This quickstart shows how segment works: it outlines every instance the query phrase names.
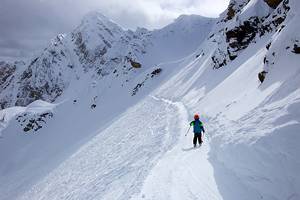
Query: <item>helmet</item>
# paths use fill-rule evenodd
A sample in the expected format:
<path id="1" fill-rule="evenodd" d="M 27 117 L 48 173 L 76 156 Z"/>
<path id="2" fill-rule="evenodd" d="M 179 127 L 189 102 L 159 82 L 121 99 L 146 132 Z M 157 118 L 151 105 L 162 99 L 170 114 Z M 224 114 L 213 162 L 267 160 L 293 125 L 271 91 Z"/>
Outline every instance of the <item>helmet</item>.
<path id="1" fill-rule="evenodd" d="M 194 119 L 199 119 L 199 115 L 197 114 L 195 114 L 194 117 Z"/>

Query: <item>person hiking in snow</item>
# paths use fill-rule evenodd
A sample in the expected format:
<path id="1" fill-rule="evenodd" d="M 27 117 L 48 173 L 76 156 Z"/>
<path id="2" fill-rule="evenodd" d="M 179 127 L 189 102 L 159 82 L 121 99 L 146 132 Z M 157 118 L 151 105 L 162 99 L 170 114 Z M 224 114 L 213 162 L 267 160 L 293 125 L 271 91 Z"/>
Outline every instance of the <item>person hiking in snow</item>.
<path id="1" fill-rule="evenodd" d="M 194 147 L 196 147 L 197 143 L 197 139 L 200 146 L 203 142 L 202 137 L 202 132 L 205 133 L 204 126 L 203 128 L 203 123 L 199 120 L 199 116 L 200 115 L 196 114 L 194 116 L 194 121 L 190 122 L 190 127 L 193 126 L 194 137 L 193 140 Z"/>

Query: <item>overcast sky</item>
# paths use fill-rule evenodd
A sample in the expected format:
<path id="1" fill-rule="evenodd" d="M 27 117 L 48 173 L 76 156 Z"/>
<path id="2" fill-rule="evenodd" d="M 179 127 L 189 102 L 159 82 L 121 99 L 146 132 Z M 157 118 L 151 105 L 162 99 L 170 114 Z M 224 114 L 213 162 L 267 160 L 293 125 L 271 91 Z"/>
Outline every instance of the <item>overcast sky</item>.
<path id="1" fill-rule="evenodd" d="M 124 28 L 134 29 L 137 27 L 145 27 L 149 29 L 159 28 L 169 23 L 181 14 L 197 14 L 212 17 L 217 17 L 221 12 L 225 10 L 228 4 L 229 0 L 0 0 L 0 60 L 7 59 L 22 59 L 30 56 L 34 53 L 45 47 L 49 40 L 54 37 L 59 33 L 69 32 L 79 24 L 83 15 L 90 11 L 98 10 L 108 17 L 112 19 Z"/>

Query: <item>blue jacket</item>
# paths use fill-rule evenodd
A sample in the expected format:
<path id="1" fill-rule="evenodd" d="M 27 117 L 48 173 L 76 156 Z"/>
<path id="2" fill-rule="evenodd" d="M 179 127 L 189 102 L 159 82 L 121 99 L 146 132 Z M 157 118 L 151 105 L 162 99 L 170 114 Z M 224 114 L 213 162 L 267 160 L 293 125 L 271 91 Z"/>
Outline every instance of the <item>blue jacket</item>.
<path id="1" fill-rule="evenodd" d="M 193 126 L 193 129 L 194 133 L 199 134 L 201 134 L 203 131 L 205 134 L 204 126 L 203 128 L 203 123 L 198 119 L 196 120 L 195 120 L 191 122 L 190 121 L 190 126 Z"/>

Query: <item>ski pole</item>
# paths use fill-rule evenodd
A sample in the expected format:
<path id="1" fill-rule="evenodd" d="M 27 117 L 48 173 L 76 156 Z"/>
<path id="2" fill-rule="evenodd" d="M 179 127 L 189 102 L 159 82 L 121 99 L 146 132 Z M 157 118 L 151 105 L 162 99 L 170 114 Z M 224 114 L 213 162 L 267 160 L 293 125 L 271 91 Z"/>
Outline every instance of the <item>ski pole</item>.
<path id="1" fill-rule="evenodd" d="M 186 134 L 185 135 L 186 137 L 189 131 L 191 126 L 190 126 Z"/>

